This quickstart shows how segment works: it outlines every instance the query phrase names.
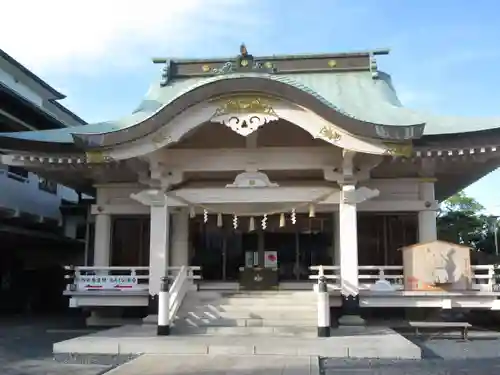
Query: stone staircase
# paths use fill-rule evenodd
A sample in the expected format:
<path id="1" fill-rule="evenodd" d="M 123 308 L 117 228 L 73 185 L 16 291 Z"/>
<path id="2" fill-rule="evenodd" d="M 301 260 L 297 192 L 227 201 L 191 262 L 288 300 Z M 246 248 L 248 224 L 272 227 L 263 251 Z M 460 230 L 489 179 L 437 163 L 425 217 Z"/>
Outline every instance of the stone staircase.
<path id="1" fill-rule="evenodd" d="M 174 321 L 173 320 L 172 334 L 224 335 L 249 336 L 254 335 L 316 337 L 317 333 L 317 295 L 312 291 L 229 292 L 211 291 L 189 291 L 186 295 Z"/>

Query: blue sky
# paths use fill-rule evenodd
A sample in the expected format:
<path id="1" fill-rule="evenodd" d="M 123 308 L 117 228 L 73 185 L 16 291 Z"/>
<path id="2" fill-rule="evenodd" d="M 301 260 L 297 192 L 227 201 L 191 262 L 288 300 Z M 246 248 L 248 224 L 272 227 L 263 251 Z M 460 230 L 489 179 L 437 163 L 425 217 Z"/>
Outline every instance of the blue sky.
<path id="1" fill-rule="evenodd" d="M 0 25 L 0 46 L 68 96 L 63 103 L 90 122 L 117 118 L 133 110 L 147 90 L 150 83 L 158 79 L 160 67 L 149 62 L 152 56 L 191 57 L 235 56 L 240 42 L 245 42 L 250 52 L 255 55 L 354 51 L 389 47 L 392 54 L 378 59 L 379 67 L 392 75 L 394 84 L 403 103 L 409 107 L 439 114 L 470 116 L 500 116 L 499 74 L 500 48 L 500 0 L 467 0 L 307 0 L 186 0 L 179 2 L 161 0 L 121 1 L 119 7 L 114 0 L 65 1 L 61 0 L 20 0 L 7 5 L 7 13 L 17 14 L 28 6 L 33 9 L 24 21 L 33 27 L 22 30 L 17 27 L 18 18 L 4 19 Z M 500 204 L 495 186 L 500 184 L 500 172 L 494 172 L 466 190 L 491 210 L 500 214 Z"/>

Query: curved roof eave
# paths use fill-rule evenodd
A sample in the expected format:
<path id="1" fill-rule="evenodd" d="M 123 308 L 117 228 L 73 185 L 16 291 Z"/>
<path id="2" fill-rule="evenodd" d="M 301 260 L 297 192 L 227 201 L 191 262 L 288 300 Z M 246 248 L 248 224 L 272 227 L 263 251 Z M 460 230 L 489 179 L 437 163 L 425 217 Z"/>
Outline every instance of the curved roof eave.
<path id="1" fill-rule="evenodd" d="M 189 107 L 214 97 L 245 92 L 259 92 L 288 100 L 311 110 L 327 120 L 338 125 L 354 135 L 389 140 L 397 140 L 401 141 L 420 138 L 423 134 L 425 123 L 420 123 L 400 126 L 379 124 L 358 119 L 346 113 L 313 90 L 289 77 L 277 75 L 249 74 L 227 74 L 229 75 L 211 77 L 200 81 L 180 92 L 169 101 L 164 103 L 147 118 L 134 124 L 104 133 L 96 134 L 86 134 L 74 132 L 73 137 L 76 144 L 83 148 L 90 148 L 109 147 L 141 138 L 155 131 Z"/>
<path id="2" fill-rule="evenodd" d="M 96 136 L 102 135 L 103 131 L 113 131 L 127 127 L 133 124 L 139 123 L 145 119 L 151 116 L 152 112 L 142 111 L 127 116 L 119 120 L 115 121 L 104 122 L 64 128 L 34 131 L 10 132 L 0 133 L 0 149 L 7 150 L 26 150 L 45 153 L 44 152 L 68 153 L 83 152 L 82 148 L 75 144 L 73 137 L 73 133 L 84 134 L 92 134 Z"/>

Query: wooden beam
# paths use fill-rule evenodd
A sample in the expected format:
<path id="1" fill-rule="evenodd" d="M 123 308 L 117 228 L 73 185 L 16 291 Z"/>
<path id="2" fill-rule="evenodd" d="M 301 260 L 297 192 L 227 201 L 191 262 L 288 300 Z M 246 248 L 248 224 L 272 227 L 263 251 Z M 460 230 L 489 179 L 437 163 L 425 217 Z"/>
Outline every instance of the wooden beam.
<path id="1" fill-rule="evenodd" d="M 164 149 L 154 154 L 154 158 L 167 168 L 173 168 L 182 170 L 186 172 L 219 171 L 240 171 L 245 170 L 249 167 L 261 166 L 261 169 L 270 170 L 320 170 L 324 168 L 339 166 L 342 161 L 340 150 L 333 147 L 305 147 L 301 148 L 285 147 L 266 147 L 268 148 L 224 149 L 188 149 Z"/>

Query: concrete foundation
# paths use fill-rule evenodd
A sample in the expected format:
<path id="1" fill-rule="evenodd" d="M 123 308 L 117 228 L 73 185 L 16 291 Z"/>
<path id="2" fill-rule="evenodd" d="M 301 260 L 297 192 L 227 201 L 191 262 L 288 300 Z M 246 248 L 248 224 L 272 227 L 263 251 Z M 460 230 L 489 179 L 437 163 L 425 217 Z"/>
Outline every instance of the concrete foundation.
<path id="1" fill-rule="evenodd" d="M 86 319 L 86 325 L 89 327 L 108 327 L 128 325 L 136 325 L 142 324 L 142 318 L 138 318 L 124 317 L 122 308 L 101 308 L 92 310 L 89 315 Z"/>
<path id="2" fill-rule="evenodd" d="M 231 336 L 229 341 L 227 336 L 193 335 L 184 335 L 160 337 L 156 336 L 156 327 L 152 325 L 135 326 L 131 325 L 104 331 L 56 343 L 52 346 L 54 354 L 66 354 L 70 353 L 84 355 L 94 354 L 123 355 L 143 354 L 230 355 L 268 355 L 291 356 L 314 356 L 347 358 L 421 359 L 421 349 L 416 345 L 394 331 L 386 327 L 343 327 L 332 330 L 330 338 L 312 338 L 245 336 Z"/>
<path id="3" fill-rule="evenodd" d="M 344 315 L 340 317 L 339 316 L 338 322 L 339 326 L 352 327 L 360 327 L 365 325 L 366 323 L 365 319 L 358 315 Z"/>

